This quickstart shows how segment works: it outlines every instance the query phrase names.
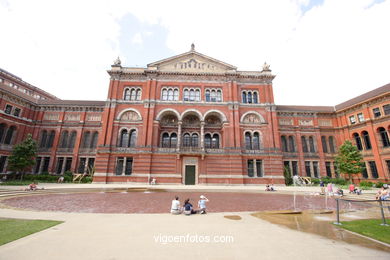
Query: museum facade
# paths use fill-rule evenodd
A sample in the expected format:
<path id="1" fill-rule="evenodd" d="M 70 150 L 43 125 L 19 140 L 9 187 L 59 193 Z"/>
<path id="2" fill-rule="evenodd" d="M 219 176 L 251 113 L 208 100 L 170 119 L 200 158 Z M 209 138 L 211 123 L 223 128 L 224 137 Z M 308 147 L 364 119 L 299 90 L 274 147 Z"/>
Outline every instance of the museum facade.
<path id="1" fill-rule="evenodd" d="M 159 183 L 192 184 L 220 184 L 233 185 L 274 183 L 284 184 L 283 170 L 287 169 L 294 175 L 314 177 L 335 177 L 339 175 L 334 159 L 340 145 L 346 140 L 351 140 L 363 154 L 366 169 L 358 178 L 373 181 L 386 181 L 390 179 L 390 84 L 381 87 L 335 106 L 287 106 L 274 104 L 272 81 L 274 77 L 268 64 L 264 64 L 261 71 L 239 71 L 236 67 L 197 52 L 192 44 L 189 52 L 149 64 L 144 68 L 123 67 L 118 57 L 108 72 L 110 79 L 107 101 L 62 100 L 24 81 L 20 77 L 0 69 L 0 172 L 7 172 L 8 157 L 14 144 L 19 143 L 30 133 L 39 145 L 35 166 L 30 171 L 35 174 L 46 172 L 53 174 L 62 174 L 66 171 L 77 173 L 94 172 L 94 183 L 129 182 L 147 183 L 154 179 Z"/>

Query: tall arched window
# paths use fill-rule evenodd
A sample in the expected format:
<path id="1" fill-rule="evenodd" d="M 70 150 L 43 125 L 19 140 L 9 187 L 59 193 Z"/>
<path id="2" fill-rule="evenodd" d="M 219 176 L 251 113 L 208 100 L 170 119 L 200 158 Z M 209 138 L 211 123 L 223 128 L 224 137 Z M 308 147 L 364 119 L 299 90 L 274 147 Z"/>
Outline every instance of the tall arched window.
<path id="1" fill-rule="evenodd" d="M 173 93 L 173 89 L 169 89 L 168 92 L 168 99 L 169 101 L 173 101 L 174 97 Z"/>
<path id="2" fill-rule="evenodd" d="M 248 103 L 252 103 L 252 94 L 253 93 L 249 92 L 247 94 L 247 99 Z"/>
<path id="3" fill-rule="evenodd" d="M 90 143 L 90 148 L 96 148 L 97 146 L 98 136 L 98 132 L 95 131 L 92 136 L 91 145 Z"/>
<path id="4" fill-rule="evenodd" d="M 183 140 L 183 146 L 186 147 L 190 147 L 191 143 L 191 141 L 190 134 L 186 133 L 185 135 L 184 133 Z"/>
<path id="5" fill-rule="evenodd" d="M 315 148 L 314 139 L 311 135 L 309 138 L 310 152 L 315 152 Z"/>
<path id="6" fill-rule="evenodd" d="M 206 133 L 204 142 L 205 148 L 211 148 L 211 139 L 212 139 L 210 134 L 207 134 Z"/>
<path id="7" fill-rule="evenodd" d="M 162 100 L 166 101 L 167 99 L 168 101 L 168 91 L 165 89 L 163 89 L 162 94 Z"/>
<path id="8" fill-rule="evenodd" d="M 124 100 L 130 100 L 130 89 L 126 88 L 128 89 L 125 89 L 124 96 Z"/>
<path id="9" fill-rule="evenodd" d="M 136 100 L 139 100 L 137 101 L 141 100 L 141 89 L 137 89 L 136 94 Z"/>
<path id="10" fill-rule="evenodd" d="M 282 135 L 281 137 L 282 147 L 282 151 L 284 152 L 288 152 L 288 149 L 286 136 Z"/>
<path id="11" fill-rule="evenodd" d="M 381 137 L 381 139 L 383 147 L 389 147 L 390 145 L 390 143 L 388 135 L 386 129 L 382 127 L 378 128 L 378 131 Z"/>
<path id="12" fill-rule="evenodd" d="M 88 131 L 84 133 L 82 147 L 85 148 L 89 147 L 90 143 L 90 132 Z"/>
<path id="13" fill-rule="evenodd" d="M 70 137 L 68 147 L 70 148 L 74 148 L 75 143 L 76 139 L 77 133 L 76 131 L 72 131 L 70 135 Z"/>
<path id="14" fill-rule="evenodd" d="M 357 133 L 354 133 L 353 136 L 355 140 L 357 148 L 359 149 L 357 150 L 361 150 L 359 151 L 363 150 L 363 148 L 360 137 Z"/>
<path id="15" fill-rule="evenodd" d="M 258 97 L 257 92 L 254 92 L 253 95 L 253 103 L 256 104 L 258 103 Z"/>
<path id="16" fill-rule="evenodd" d="M 210 90 L 206 90 L 205 93 L 205 100 L 206 102 L 210 102 L 211 101 L 211 97 Z"/>
<path id="17" fill-rule="evenodd" d="M 246 92 L 242 92 L 242 103 L 247 103 L 247 96 Z"/>
<path id="18" fill-rule="evenodd" d="M 185 101 L 189 101 L 190 96 L 189 91 L 190 90 L 186 89 L 184 91 L 183 100 Z"/>
<path id="19" fill-rule="evenodd" d="M 328 140 L 329 141 L 329 145 L 330 151 L 331 153 L 335 153 L 336 152 L 335 149 L 335 144 L 334 137 L 332 136 L 330 136 Z"/>
<path id="20" fill-rule="evenodd" d="M 123 129 L 120 134 L 120 141 L 119 146 L 122 147 L 127 147 L 129 141 L 129 137 L 128 132 L 126 129 Z"/>
<path id="21" fill-rule="evenodd" d="M 0 143 L 2 143 L 4 136 L 6 128 L 6 126 L 3 122 L 1 125 L 0 123 Z"/>
<path id="22" fill-rule="evenodd" d="M 177 145 L 177 135 L 176 133 L 172 133 L 170 139 L 170 146 L 171 148 L 175 148 Z"/>
<path id="23" fill-rule="evenodd" d="M 253 135 L 252 144 L 252 149 L 255 150 L 259 150 L 260 148 L 260 142 L 259 133 L 255 132 Z"/>
<path id="24" fill-rule="evenodd" d="M 162 138 L 162 146 L 163 148 L 167 148 L 170 147 L 170 137 L 168 133 L 163 133 Z"/>
<path id="25" fill-rule="evenodd" d="M 136 145 L 136 130 L 131 130 L 130 135 L 129 147 L 135 147 Z"/>
<path id="26" fill-rule="evenodd" d="M 191 146 L 194 147 L 198 147 L 198 134 L 194 133 L 195 134 L 192 134 L 191 142 Z"/>
<path id="27" fill-rule="evenodd" d="M 251 134 L 248 132 L 246 132 L 245 135 L 245 146 L 247 150 L 251 150 L 252 146 L 252 141 Z"/>
<path id="28" fill-rule="evenodd" d="M 192 101 L 195 101 L 195 92 L 192 88 L 190 91 L 190 99 L 188 100 Z"/>
<path id="29" fill-rule="evenodd" d="M 200 101 L 200 91 L 201 90 L 197 89 L 195 91 L 195 101 Z"/>
<path id="30" fill-rule="evenodd" d="M 221 102 L 222 100 L 222 91 L 221 90 L 217 90 L 217 102 Z"/>
<path id="31" fill-rule="evenodd" d="M 47 145 L 46 147 L 48 148 L 52 148 L 53 146 L 55 136 L 55 132 L 56 131 L 52 130 L 49 135 Z"/>
<path id="32" fill-rule="evenodd" d="M 211 99 L 211 102 L 216 102 L 216 91 L 214 90 L 211 91 L 211 97 L 210 95 Z"/>
<path id="33" fill-rule="evenodd" d="M 40 144 L 39 147 L 41 148 L 46 147 L 47 137 L 47 131 L 45 130 L 43 130 L 41 136 Z"/>
<path id="34" fill-rule="evenodd" d="M 60 147 L 62 148 L 66 148 L 68 143 L 68 131 L 66 130 L 62 132 L 61 139 L 61 143 Z"/>
<path id="35" fill-rule="evenodd" d="M 214 134 L 211 141 L 211 147 L 214 149 L 218 149 L 219 147 L 219 136 L 218 134 Z"/>
<path id="36" fill-rule="evenodd" d="M 326 143 L 326 138 L 325 136 L 321 136 L 322 149 L 324 153 L 328 153 L 327 142 Z"/>
<path id="37" fill-rule="evenodd" d="M 12 142 L 12 141 L 16 128 L 15 126 L 11 126 L 7 131 L 4 142 L 4 144 L 11 144 Z"/>
<path id="38" fill-rule="evenodd" d="M 178 89 L 175 89 L 174 92 L 174 100 L 177 101 L 179 100 L 179 93 Z"/>
<path id="39" fill-rule="evenodd" d="M 295 143 L 294 138 L 293 136 L 289 136 L 288 139 L 289 143 L 288 141 L 289 145 L 289 152 L 295 152 Z"/>
<path id="40" fill-rule="evenodd" d="M 133 100 L 136 100 L 136 89 L 131 89 L 131 98 L 129 99 Z"/>
<path id="41" fill-rule="evenodd" d="M 367 131 L 363 131 L 362 134 L 366 150 L 368 150 L 372 149 L 372 148 L 369 135 Z"/>
<path id="42" fill-rule="evenodd" d="M 308 148 L 306 138 L 305 136 L 301 136 L 301 140 L 303 152 L 307 153 L 308 151 L 309 153 Z"/>

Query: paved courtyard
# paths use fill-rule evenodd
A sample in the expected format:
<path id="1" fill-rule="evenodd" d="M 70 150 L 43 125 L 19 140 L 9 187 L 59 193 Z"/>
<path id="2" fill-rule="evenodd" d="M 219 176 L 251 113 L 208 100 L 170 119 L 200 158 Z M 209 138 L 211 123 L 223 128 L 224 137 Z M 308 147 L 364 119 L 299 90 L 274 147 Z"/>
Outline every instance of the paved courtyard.
<path id="1" fill-rule="evenodd" d="M 59 225 L 4 245 L 0 247 L 0 259 L 141 259 L 297 259 L 390 259 L 390 250 L 377 250 L 327 238 L 317 235 L 297 231 L 251 216 L 249 212 L 223 213 L 211 212 L 206 215 L 196 215 L 190 216 L 163 214 L 128 214 L 76 213 L 49 211 L 36 211 L 5 208 L 0 208 L 0 217 L 11 218 L 44 219 L 59 220 L 66 221 Z M 198 189 L 233 191 L 240 190 L 255 190 L 259 187 L 194 187 Z M 46 185 L 47 189 L 59 187 L 72 189 L 75 185 L 65 185 L 59 186 L 52 184 Z M 316 188 L 305 188 L 297 187 L 295 192 L 314 192 Z M 294 189 L 289 187 L 279 187 L 280 193 L 291 193 Z M 97 188 L 102 187 L 114 187 L 109 185 L 101 186 L 92 184 L 75 187 Z M 241 216 L 240 220 L 226 219 L 227 215 Z M 169 188 L 188 189 L 188 187 L 178 186 Z M 115 187 L 127 187 L 131 185 L 116 185 Z"/>

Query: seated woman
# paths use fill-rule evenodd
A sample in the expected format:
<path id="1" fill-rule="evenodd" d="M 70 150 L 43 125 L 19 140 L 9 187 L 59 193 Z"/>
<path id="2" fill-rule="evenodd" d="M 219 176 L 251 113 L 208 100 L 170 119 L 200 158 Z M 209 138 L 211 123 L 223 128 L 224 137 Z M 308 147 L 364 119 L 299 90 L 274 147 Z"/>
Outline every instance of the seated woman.
<path id="1" fill-rule="evenodd" d="M 193 210 L 193 207 L 191 203 L 189 203 L 189 200 L 191 199 L 186 199 L 184 203 L 184 207 L 183 205 L 184 210 L 185 211 L 183 211 L 185 215 L 197 214 L 196 213 L 196 212 L 197 211 Z"/>
<path id="2" fill-rule="evenodd" d="M 171 209 L 171 213 L 174 214 L 181 214 L 181 211 L 179 198 L 177 195 L 173 201 L 172 199 Z"/>
<path id="3" fill-rule="evenodd" d="M 37 184 L 34 182 L 32 182 L 32 183 L 28 185 L 28 187 L 24 190 L 27 191 L 33 191 L 37 190 Z"/>

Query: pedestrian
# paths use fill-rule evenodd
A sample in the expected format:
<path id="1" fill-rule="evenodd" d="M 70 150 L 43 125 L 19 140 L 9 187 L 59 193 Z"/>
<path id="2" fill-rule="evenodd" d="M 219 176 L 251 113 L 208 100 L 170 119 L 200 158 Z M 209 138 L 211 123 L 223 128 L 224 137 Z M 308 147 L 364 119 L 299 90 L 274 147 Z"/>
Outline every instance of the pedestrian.
<path id="1" fill-rule="evenodd" d="M 198 202 L 199 213 L 202 214 L 206 214 L 206 202 L 210 201 L 203 195 L 202 196 L 201 194 L 200 199 Z"/>

